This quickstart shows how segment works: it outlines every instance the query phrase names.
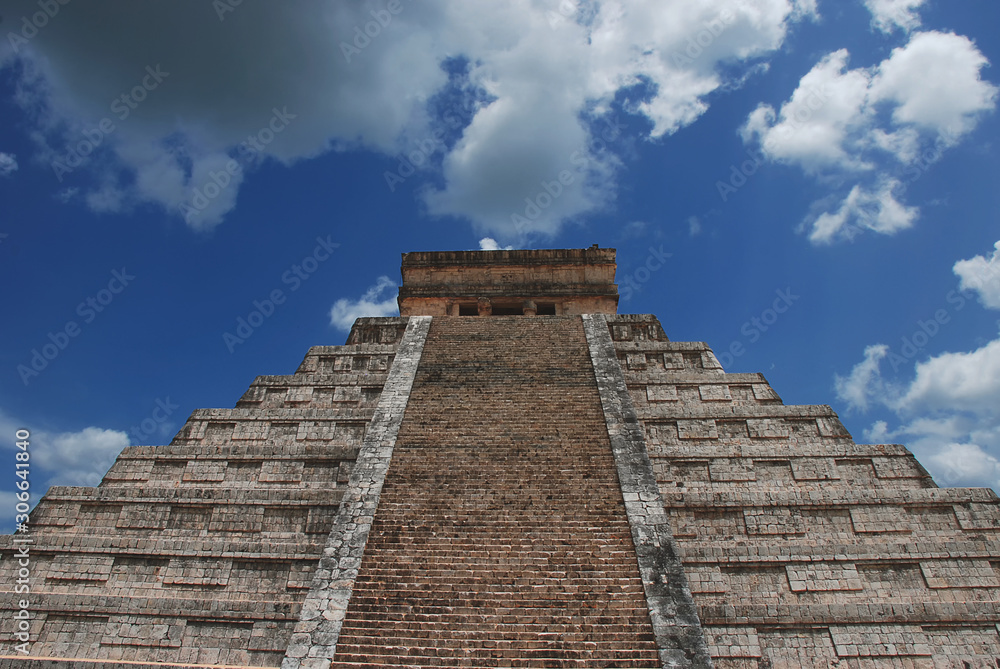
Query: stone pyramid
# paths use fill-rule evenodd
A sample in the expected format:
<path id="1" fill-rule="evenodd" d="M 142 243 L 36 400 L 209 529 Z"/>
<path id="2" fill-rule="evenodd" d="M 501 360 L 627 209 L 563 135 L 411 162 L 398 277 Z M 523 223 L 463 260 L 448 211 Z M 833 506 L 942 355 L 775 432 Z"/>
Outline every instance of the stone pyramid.
<path id="1" fill-rule="evenodd" d="M 857 445 L 829 406 L 786 406 L 761 374 L 726 374 L 706 343 L 670 341 L 654 315 L 618 315 L 614 249 L 404 253 L 399 318 L 359 318 L 344 346 L 314 346 L 294 375 L 258 377 L 233 409 L 196 410 L 169 445 L 126 447 L 98 487 L 52 487 L 31 514 L 28 533 L 0 537 L 1 667 L 64 669 L 219 667 L 349 668 L 372 667 L 717 667 L 721 669 L 1000 667 L 1000 501 L 990 489 L 939 489 L 903 445 Z M 19 549 L 29 545 L 30 593 L 18 592 Z M 26 608 L 25 642 L 14 637 Z"/>

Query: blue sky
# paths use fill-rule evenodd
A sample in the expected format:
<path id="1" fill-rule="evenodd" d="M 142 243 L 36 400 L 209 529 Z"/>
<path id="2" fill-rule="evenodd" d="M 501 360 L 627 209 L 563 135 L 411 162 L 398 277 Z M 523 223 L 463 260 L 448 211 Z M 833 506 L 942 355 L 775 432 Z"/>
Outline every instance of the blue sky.
<path id="1" fill-rule="evenodd" d="M 907 444 L 942 485 L 1000 486 L 1000 224 L 999 160 L 996 153 L 1000 6 L 990 0 L 648 0 L 586 0 L 299 2 L 76 2 L 3 0 L 0 11 L 0 261 L 6 312 L 0 331 L 0 450 L 13 463 L 16 428 L 32 430 L 34 499 L 50 485 L 94 485 L 124 445 L 167 443 L 194 408 L 232 407 L 257 374 L 291 374 L 311 345 L 342 344 L 354 316 L 394 314 L 400 252 L 478 248 L 616 247 L 622 313 L 655 313 L 672 339 L 709 342 L 729 372 L 762 371 L 787 404 L 832 404 L 859 442 Z M 13 507 L 13 478 L 0 483 L 0 504 Z"/>

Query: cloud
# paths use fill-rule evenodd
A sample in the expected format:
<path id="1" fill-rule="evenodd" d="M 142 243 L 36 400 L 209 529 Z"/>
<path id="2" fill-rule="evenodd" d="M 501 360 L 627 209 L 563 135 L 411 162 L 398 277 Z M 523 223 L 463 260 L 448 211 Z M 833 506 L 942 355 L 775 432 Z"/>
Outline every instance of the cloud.
<path id="1" fill-rule="evenodd" d="M 121 450 L 130 444 L 126 432 L 95 427 L 87 427 L 77 432 L 70 432 L 51 435 L 46 434 L 39 440 L 36 436 L 36 448 L 37 460 L 41 466 L 57 473 L 52 480 L 58 480 L 60 485 L 73 485 L 96 486 L 113 463 Z"/>
<path id="2" fill-rule="evenodd" d="M 997 87 L 981 79 L 981 70 L 990 63 L 968 37 L 932 31 L 915 34 L 905 47 L 894 49 L 890 57 L 879 65 L 871 85 L 871 96 L 874 103 L 888 102 L 893 105 L 893 120 L 897 125 L 911 124 L 940 133 L 962 134 L 973 128 L 981 113 L 994 109 L 998 91 Z"/>
<path id="3" fill-rule="evenodd" d="M 479 240 L 479 244 L 480 250 L 490 251 L 503 250 L 511 250 L 515 247 L 509 246 L 501 247 L 495 239 L 488 237 L 486 237 Z"/>
<path id="4" fill-rule="evenodd" d="M 358 317 L 381 317 L 398 315 L 398 307 L 396 299 L 397 289 L 396 283 L 386 276 L 379 276 L 376 283 L 372 286 L 358 300 L 352 300 L 345 298 L 337 299 L 330 311 L 331 324 L 342 331 L 349 331 Z"/>
<path id="5" fill-rule="evenodd" d="M 0 177 L 8 177 L 18 170 L 18 163 L 15 155 L 4 152 L 0 152 Z"/>
<path id="6" fill-rule="evenodd" d="M 555 233 L 565 222 L 612 205 L 626 137 L 615 114 L 640 116 L 649 124 L 648 138 L 660 138 L 696 121 L 708 108 L 710 95 L 738 83 L 780 47 L 795 22 L 817 18 L 815 0 L 710 0 L 672 3 L 666 12 L 661 0 L 544 3 L 531 0 L 404 2 L 394 15 L 361 1 L 293 0 L 283 3 L 245 2 L 219 13 L 217 3 L 142 3 L 110 0 L 99 3 L 69 3 L 29 41 L 0 43 L 0 65 L 19 78 L 19 102 L 36 121 L 37 160 L 66 162 L 73 151 L 86 152 L 58 186 L 81 188 L 81 202 L 98 211 L 114 212 L 151 202 L 203 231 L 218 225 L 237 205 L 239 192 L 263 161 L 288 165 L 332 151 L 367 150 L 394 156 L 415 146 L 433 146 L 420 169 L 430 178 L 420 195 L 430 214 L 468 220 L 482 233 L 506 242 Z M 38 11 L 34 0 L 16 0 L 5 14 L 19 16 Z"/>
<path id="7" fill-rule="evenodd" d="M 971 352 L 949 352 L 938 355 L 916 365 L 916 377 L 900 400 L 899 408 L 909 412 L 930 410 L 967 412 L 982 416 L 1000 416 L 1000 339 L 995 339 L 984 346 Z"/>
<path id="8" fill-rule="evenodd" d="M 848 69 L 849 53 L 845 48 L 824 56 L 801 80 L 790 98 L 777 109 L 763 102 L 748 117 L 740 131 L 745 143 L 758 145 L 764 159 L 796 166 L 825 182 L 846 184 L 841 195 L 816 203 L 804 226 L 814 243 L 826 243 L 867 230 L 889 235 L 911 226 L 920 212 L 903 201 L 906 185 L 919 178 L 927 166 L 976 127 L 982 114 L 995 109 L 998 87 L 982 79 L 981 72 L 989 63 L 971 40 L 955 34 L 930 31 L 913 34 L 905 46 L 894 49 L 889 57 L 873 68 Z"/>
<path id="9" fill-rule="evenodd" d="M 690 216 L 688 219 L 689 236 L 696 236 L 701 233 L 702 227 L 700 219 L 696 216 Z"/>
<path id="10" fill-rule="evenodd" d="M 750 114 L 741 132 L 745 141 L 758 140 L 768 158 L 776 161 L 800 165 L 809 172 L 816 172 L 826 167 L 863 168 L 865 164 L 852 155 L 848 142 L 852 140 L 865 115 L 864 107 L 870 82 L 867 73 L 859 70 L 845 71 L 850 56 L 845 48 L 827 56 L 802 78 L 793 94 L 777 113 L 770 105 L 763 104 Z"/>
<path id="11" fill-rule="evenodd" d="M 860 185 L 855 185 L 836 211 L 821 213 L 812 223 L 812 231 L 809 237 L 815 243 L 830 243 L 837 239 L 851 239 L 865 230 L 888 234 L 910 227 L 919 215 L 919 208 L 902 205 L 895 196 L 902 188 L 902 184 L 896 179 L 889 178 L 877 187 L 877 192 L 870 192 Z"/>
<path id="12" fill-rule="evenodd" d="M 928 458 L 928 464 L 940 481 L 948 485 L 986 485 L 1000 489 L 1000 461 L 988 454 L 977 444 L 967 444 L 949 443 Z"/>
<path id="13" fill-rule="evenodd" d="M 898 383 L 884 380 L 879 367 L 880 360 L 893 355 L 884 345 L 869 346 L 865 352 L 865 358 L 855 366 L 848 377 L 834 376 L 838 398 L 848 403 L 848 408 L 866 410 L 876 403 L 892 411 L 900 421 L 898 427 L 890 429 L 886 421 L 877 421 L 864 433 L 867 439 L 880 443 L 895 439 L 905 443 L 936 479 L 946 484 L 1000 487 L 1000 470 L 996 464 L 1000 449 L 1000 337 L 973 351 L 940 353 L 914 365 L 915 376 L 909 381 Z"/>
<path id="14" fill-rule="evenodd" d="M 622 226 L 620 240 L 639 239 L 647 236 L 651 233 L 650 225 L 647 221 L 639 220 L 634 220 Z"/>
<path id="15" fill-rule="evenodd" d="M 60 485 L 97 486 L 124 447 L 131 445 L 126 432 L 90 426 L 74 432 L 53 433 L 42 429 L 32 429 L 0 411 L 0 429 L 5 434 L 14 434 L 18 429 L 27 428 L 31 431 L 29 451 L 31 455 L 31 461 L 50 476 L 45 484 L 33 488 L 35 502 L 49 486 Z M 7 448 L 15 448 L 13 442 L 5 441 Z"/>
<path id="16" fill-rule="evenodd" d="M 889 431 L 887 422 L 882 420 L 874 422 L 871 427 L 863 431 L 864 439 L 869 443 L 879 444 L 886 443 L 892 438 L 893 434 Z"/>
<path id="17" fill-rule="evenodd" d="M 919 27 L 921 20 L 917 11 L 921 6 L 925 4 L 926 0 L 865 0 L 865 5 L 872 14 L 872 26 L 885 33 L 892 33 L 897 27 L 907 32 Z"/>
<path id="18" fill-rule="evenodd" d="M 895 370 L 902 358 L 880 344 L 867 347 L 863 358 L 846 378 L 835 374 L 836 395 L 852 409 L 866 410 L 875 403 L 892 411 L 900 421 L 898 428 L 890 429 L 886 421 L 877 421 L 864 433 L 867 439 L 879 443 L 894 439 L 902 439 L 938 480 L 949 485 L 968 485 L 989 486 L 1000 490 L 1000 343 L 999 337 L 974 350 L 940 353 L 915 364 L 913 377 L 907 382 L 887 381 L 882 375 L 879 362 L 888 357 Z M 991 259 L 978 256 L 955 263 L 953 272 L 961 278 L 961 289 L 978 291 L 982 302 L 987 308 L 1000 309 L 1000 259 L 999 241 Z"/>
<path id="19" fill-rule="evenodd" d="M 879 393 L 883 386 L 878 363 L 888 354 L 888 346 L 880 344 L 867 347 L 864 352 L 864 360 L 856 365 L 847 377 L 835 376 L 835 389 L 837 397 L 848 404 L 849 408 L 866 412 L 869 407 L 869 401 Z"/>
<path id="20" fill-rule="evenodd" d="M 953 267 L 953 271 L 961 280 L 960 289 L 965 290 L 976 290 L 979 294 L 979 299 L 985 307 L 993 309 L 1000 309 L 1000 240 L 995 245 L 995 251 L 989 259 L 978 255 L 970 259 L 958 261 Z"/>

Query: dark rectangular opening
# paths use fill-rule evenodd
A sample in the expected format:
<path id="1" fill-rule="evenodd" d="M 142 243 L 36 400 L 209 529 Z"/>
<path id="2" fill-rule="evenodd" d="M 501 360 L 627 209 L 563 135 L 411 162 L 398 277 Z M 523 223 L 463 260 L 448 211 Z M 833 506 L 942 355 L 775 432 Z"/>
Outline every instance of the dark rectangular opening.
<path id="1" fill-rule="evenodd" d="M 478 306 L 475 304 L 463 304 L 459 306 L 459 316 L 478 316 Z"/>
<path id="2" fill-rule="evenodd" d="M 550 315 L 552 316 L 556 315 L 555 303 L 537 303 L 537 315 Z"/>

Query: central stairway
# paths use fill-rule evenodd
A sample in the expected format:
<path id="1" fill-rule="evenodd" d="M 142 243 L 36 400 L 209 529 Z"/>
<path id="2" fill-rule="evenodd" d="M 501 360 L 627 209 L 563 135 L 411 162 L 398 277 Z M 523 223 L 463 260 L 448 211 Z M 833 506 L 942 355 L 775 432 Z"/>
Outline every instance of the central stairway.
<path id="1" fill-rule="evenodd" d="M 660 667 L 656 646 L 581 317 L 496 317 L 435 318 L 431 325 L 339 641 L 333 667 Z"/>

